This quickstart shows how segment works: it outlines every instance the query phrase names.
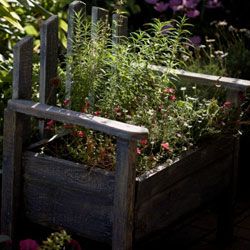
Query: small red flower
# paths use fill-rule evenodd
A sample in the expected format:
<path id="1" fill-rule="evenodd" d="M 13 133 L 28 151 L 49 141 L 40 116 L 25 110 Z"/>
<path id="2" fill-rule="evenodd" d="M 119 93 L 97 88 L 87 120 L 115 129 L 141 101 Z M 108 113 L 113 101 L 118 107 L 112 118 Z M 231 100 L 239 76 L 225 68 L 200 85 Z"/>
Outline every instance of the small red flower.
<path id="1" fill-rule="evenodd" d="M 65 107 L 69 105 L 70 103 L 70 99 L 65 99 L 63 102 L 63 104 Z"/>
<path id="2" fill-rule="evenodd" d="M 136 152 L 139 156 L 141 153 L 140 147 L 139 149 L 137 146 Z"/>
<path id="3" fill-rule="evenodd" d="M 81 250 L 81 246 L 80 245 L 76 240 L 72 239 L 71 239 L 69 243 L 69 246 L 71 250 Z"/>
<path id="4" fill-rule="evenodd" d="M 223 104 L 223 108 L 228 109 L 232 107 L 232 103 L 230 101 L 227 101 Z"/>
<path id="5" fill-rule="evenodd" d="M 94 114 L 96 116 L 100 116 L 101 112 L 99 111 L 95 111 Z"/>
<path id="6" fill-rule="evenodd" d="M 53 120 L 49 120 L 46 124 L 46 125 L 45 129 L 49 130 L 53 128 L 52 127 L 55 125 L 55 121 Z"/>
<path id="7" fill-rule="evenodd" d="M 162 143 L 161 146 L 164 150 L 169 151 L 170 147 L 169 149 L 169 143 Z"/>
<path id="8" fill-rule="evenodd" d="M 140 144 L 143 145 L 147 145 L 148 144 L 148 140 L 146 139 L 142 139 L 141 141 L 140 139 Z"/>
<path id="9" fill-rule="evenodd" d="M 85 137 L 85 135 L 84 131 L 77 131 L 77 136 L 81 138 Z"/>
<path id="10" fill-rule="evenodd" d="M 35 240 L 29 239 L 24 239 L 26 240 L 21 240 L 19 244 L 20 250 L 37 250 L 39 249 L 39 245 L 38 244 Z"/>
<path id="11" fill-rule="evenodd" d="M 163 91 L 163 93 L 174 94 L 175 93 L 175 89 L 167 87 L 167 89 L 166 87 Z"/>
<path id="12" fill-rule="evenodd" d="M 171 95 L 170 97 L 169 95 L 169 100 L 174 101 L 176 100 L 176 96 L 175 95 Z"/>

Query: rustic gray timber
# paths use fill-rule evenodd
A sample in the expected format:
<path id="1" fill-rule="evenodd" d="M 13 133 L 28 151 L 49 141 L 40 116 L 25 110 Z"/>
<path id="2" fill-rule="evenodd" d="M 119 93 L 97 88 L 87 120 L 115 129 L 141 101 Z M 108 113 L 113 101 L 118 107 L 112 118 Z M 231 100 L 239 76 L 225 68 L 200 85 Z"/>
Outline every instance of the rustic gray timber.
<path id="1" fill-rule="evenodd" d="M 24 180 L 24 203 L 26 216 L 32 221 L 47 226 L 59 226 L 78 234 L 92 239 L 109 242 L 111 241 L 112 223 L 112 213 L 114 190 L 114 173 L 101 169 L 89 167 L 69 161 L 47 156 L 32 152 L 26 151 L 23 156 Z"/>
<path id="2" fill-rule="evenodd" d="M 1 222 L 1 232 L 8 235 L 15 241 L 17 232 L 18 225 L 20 225 L 21 199 L 22 194 L 21 189 L 22 178 L 21 177 L 21 161 L 23 138 L 22 139 L 23 128 L 24 130 L 23 116 L 13 111 L 6 109 L 4 116 L 4 130 L 3 153 L 3 158 L 2 199 Z"/>
<path id="3" fill-rule="evenodd" d="M 32 80 L 32 66 L 33 44 L 33 38 L 31 37 L 25 37 L 19 42 L 15 45 L 13 49 L 14 59 L 13 80 L 13 86 L 12 99 L 31 99 L 32 93 L 32 86 L 31 88 Z"/>
<path id="4" fill-rule="evenodd" d="M 202 207 L 210 202 L 214 202 L 216 198 L 223 197 L 223 195 L 228 188 L 231 180 L 231 171 L 233 163 L 233 157 L 231 153 L 221 158 L 217 159 L 210 164 L 201 168 L 197 171 L 195 169 L 182 179 L 175 179 L 175 173 L 171 174 L 165 178 L 165 182 L 169 182 L 173 183 L 169 187 L 164 189 L 159 186 L 162 184 L 156 184 L 157 188 L 162 190 L 144 200 L 137 192 L 137 197 L 145 201 L 142 203 L 136 204 L 136 220 L 135 233 L 136 239 L 140 239 L 144 237 L 168 227 L 182 217 Z M 178 168 L 179 172 L 188 167 L 192 169 L 192 165 L 187 166 L 183 161 L 183 165 Z M 150 187 L 146 187 L 145 194 L 148 189 L 150 192 Z M 207 155 L 208 159 L 211 156 Z"/>
<path id="5" fill-rule="evenodd" d="M 172 70 L 173 74 L 177 76 L 178 78 L 184 82 L 188 83 L 199 84 L 199 85 L 220 86 L 226 87 L 228 89 L 236 90 L 241 91 L 245 91 L 250 89 L 250 81 L 248 80 L 233 78 L 232 78 L 210 75 L 198 73 L 190 72 L 183 70 Z M 150 68 L 157 71 L 162 72 L 169 72 L 168 68 L 162 66 L 150 65 Z"/>
<path id="6" fill-rule="evenodd" d="M 135 191 L 135 184 L 136 162 L 136 141 L 132 140 L 128 141 L 128 140 L 117 139 L 117 150 L 115 180 L 114 200 L 113 217 L 112 245 L 112 250 L 132 250 L 134 226 L 134 213 Z"/>
<path id="7" fill-rule="evenodd" d="M 81 12 L 85 17 L 86 13 L 86 4 L 80 1 L 72 1 L 74 2 L 70 3 L 68 11 L 68 23 L 67 42 L 67 56 L 73 55 L 72 54 L 73 47 L 74 33 L 75 33 L 74 28 L 76 13 L 80 13 Z M 68 64 L 67 63 L 66 76 L 66 90 L 67 98 L 70 98 L 70 94 L 72 82 L 71 69 L 70 65 Z"/>
<path id="8" fill-rule="evenodd" d="M 116 44 L 120 43 L 127 37 L 128 33 L 128 18 L 119 14 L 113 14 L 112 17 L 112 40 L 114 44 Z"/>
<path id="9" fill-rule="evenodd" d="M 18 112 L 28 115 L 48 119 L 81 126 L 91 129 L 106 133 L 106 134 L 115 136 L 119 138 L 128 139 L 134 138 L 135 139 L 146 138 L 148 134 L 148 130 L 146 128 L 132 125 L 100 117 L 65 109 L 47 105 L 24 100 L 10 100 L 7 105 L 12 109 Z"/>
<path id="10" fill-rule="evenodd" d="M 96 29 L 96 27 L 100 21 L 101 28 L 103 29 L 107 28 L 108 24 L 108 10 L 102 8 L 96 7 L 92 7 L 92 12 L 91 16 L 92 20 L 91 23 L 91 36 L 94 41 L 98 36 Z"/>
<path id="11" fill-rule="evenodd" d="M 137 193 L 137 198 L 136 203 L 139 205 L 143 203 L 147 200 L 161 192 L 167 189 L 176 183 L 176 182 L 181 181 L 191 175 L 195 171 L 199 171 L 203 168 L 210 165 L 217 159 L 219 159 L 229 154 L 234 152 L 235 137 L 227 137 L 225 138 L 218 139 L 216 140 L 212 140 L 208 143 L 199 149 L 189 153 L 188 155 L 183 156 L 180 160 L 169 166 L 165 165 L 164 164 L 152 170 L 148 171 L 142 175 L 136 178 L 138 182 Z M 175 178 L 171 178 L 172 175 Z"/>
<path id="12" fill-rule="evenodd" d="M 40 87 L 39 94 L 40 102 L 44 104 L 48 104 L 55 105 L 56 103 L 56 86 L 55 79 L 57 76 L 57 71 L 58 49 L 58 18 L 55 14 L 48 19 L 42 23 L 40 30 L 41 43 L 40 56 Z"/>
<path id="13" fill-rule="evenodd" d="M 22 114 L 19 114 L 7 108 L 4 114 L 4 127 L 3 150 L 3 163 L 2 196 L 1 225 L 1 231 L 10 236 L 15 242 L 18 225 L 21 225 L 20 221 L 21 195 L 21 185 L 22 181 L 21 176 L 21 163 L 22 147 L 30 131 L 29 121 L 28 117 Z M 13 88 L 12 99 L 30 99 L 32 94 L 32 62 L 33 40 L 31 37 L 26 37 L 15 45 L 14 50 Z"/>

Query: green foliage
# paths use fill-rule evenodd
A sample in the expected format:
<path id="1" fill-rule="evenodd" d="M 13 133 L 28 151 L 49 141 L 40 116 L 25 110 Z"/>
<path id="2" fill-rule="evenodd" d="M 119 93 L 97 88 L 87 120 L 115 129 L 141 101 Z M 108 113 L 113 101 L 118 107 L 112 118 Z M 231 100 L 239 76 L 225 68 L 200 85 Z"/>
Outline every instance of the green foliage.
<path id="1" fill-rule="evenodd" d="M 138 142 L 137 152 L 138 156 L 138 164 L 137 171 L 140 173 L 166 161 L 170 163 L 180 157 L 182 153 L 192 148 L 204 138 L 220 133 L 225 128 L 229 128 L 227 118 L 234 114 L 233 109 L 224 106 L 215 98 L 202 98 L 202 90 L 197 90 L 195 86 L 191 87 L 185 87 L 174 84 L 170 74 L 173 68 L 177 68 L 183 65 L 182 56 L 188 56 L 187 46 L 189 33 L 186 29 L 186 18 L 164 22 L 156 20 L 147 25 L 148 29 L 132 33 L 129 38 L 124 38 L 121 44 L 113 44 L 110 38 L 110 29 L 100 22 L 96 28 L 96 35 L 91 37 L 91 29 L 89 23 L 81 16 L 76 17 L 76 32 L 73 47 L 73 54 L 67 61 L 71 65 L 72 83 L 71 99 L 63 103 L 67 106 L 70 102 L 71 109 L 87 113 L 149 128 L 149 138 Z M 53 151 L 60 155 L 70 155 L 70 159 L 81 161 L 92 166 L 98 166 L 113 169 L 115 165 L 115 139 L 102 134 L 72 126 L 64 125 L 63 131 L 67 128 L 70 134 L 55 144 L 53 148 L 45 147 L 45 152 Z M 166 66 L 169 70 L 162 73 L 155 71 L 150 65 L 157 64 Z M 48 128 L 53 130 L 57 133 L 61 133 L 62 127 L 49 121 Z M 61 144 L 64 139 L 65 144 Z"/>

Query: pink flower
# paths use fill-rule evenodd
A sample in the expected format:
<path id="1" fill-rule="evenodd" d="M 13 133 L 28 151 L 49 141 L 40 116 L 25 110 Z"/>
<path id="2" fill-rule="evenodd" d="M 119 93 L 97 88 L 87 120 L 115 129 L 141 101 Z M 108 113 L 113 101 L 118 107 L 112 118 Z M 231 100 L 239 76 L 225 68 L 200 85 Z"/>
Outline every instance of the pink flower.
<path id="1" fill-rule="evenodd" d="M 175 93 L 175 89 L 167 87 L 167 88 L 164 89 L 163 92 L 164 93 L 174 94 Z"/>
<path id="2" fill-rule="evenodd" d="M 175 95 L 171 95 L 170 97 L 169 95 L 169 100 L 171 101 L 175 101 L 176 100 L 176 96 Z"/>
<path id="3" fill-rule="evenodd" d="M 148 144 L 148 140 L 146 139 L 142 139 L 141 141 L 140 139 L 140 144 L 143 145 L 147 145 Z"/>
<path id="4" fill-rule="evenodd" d="M 46 124 L 46 125 L 45 129 L 49 130 L 53 128 L 52 127 L 55 125 L 55 121 L 53 120 L 49 120 Z"/>
<path id="5" fill-rule="evenodd" d="M 165 3 L 161 1 L 162 2 L 157 2 L 154 7 L 155 10 L 161 13 L 167 10 L 167 9 L 169 5 L 168 3 Z"/>
<path id="6" fill-rule="evenodd" d="M 199 11 L 195 9 L 196 10 L 191 10 L 187 11 L 186 15 L 188 16 L 186 17 L 194 18 L 200 15 L 200 12 Z"/>
<path id="7" fill-rule="evenodd" d="M 227 101 L 223 104 L 223 108 L 228 109 L 232 107 L 232 103 L 230 101 Z"/>
<path id="8" fill-rule="evenodd" d="M 185 7 L 182 5 L 182 0 L 170 0 L 169 5 L 169 6 L 174 12 L 177 11 L 181 10 Z"/>
<path id="9" fill-rule="evenodd" d="M 141 153 L 140 147 L 139 149 L 137 146 L 136 152 L 139 156 Z"/>
<path id="10" fill-rule="evenodd" d="M 169 149 L 169 143 L 162 143 L 161 146 L 164 150 L 169 151 L 170 147 Z"/>
<path id="11" fill-rule="evenodd" d="M 81 246 L 80 245 L 76 240 L 72 239 L 71 239 L 69 243 L 70 249 L 73 250 L 81 250 Z"/>
<path id="12" fill-rule="evenodd" d="M 63 102 L 63 104 L 65 107 L 69 105 L 70 103 L 70 99 L 65 99 Z"/>
<path id="13" fill-rule="evenodd" d="M 145 0 L 146 3 L 154 5 L 159 1 L 157 0 Z"/>
<path id="14" fill-rule="evenodd" d="M 29 239 L 24 239 L 26 240 L 21 240 L 19 244 L 20 250 L 38 250 L 39 248 L 39 246 L 35 240 Z"/>
<path id="15" fill-rule="evenodd" d="M 82 131 L 77 131 L 77 136 L 81 138 L 85 137 L 85 133 Z"/>
<path id="16" fill-rule="evenodd" d="M 100 116 L 101 112 L 99 111 L 95 111 L 94 114 L 96 116 Z"/>

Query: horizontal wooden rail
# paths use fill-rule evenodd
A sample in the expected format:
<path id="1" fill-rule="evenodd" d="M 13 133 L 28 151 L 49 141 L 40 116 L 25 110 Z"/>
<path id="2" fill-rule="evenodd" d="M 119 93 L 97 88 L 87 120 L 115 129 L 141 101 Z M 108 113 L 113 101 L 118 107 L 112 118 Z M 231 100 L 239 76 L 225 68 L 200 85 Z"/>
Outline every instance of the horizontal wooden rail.
<path id="1" fill-rule="evenodd" d="M 228 89 L 239 91 L 246 91 L 250 89 L 250 81 L 248 80 L 233 78 L 218 76 L 203 74 L 199 73 L 195 73 L 183 70 L 169 70 L 168 68 L 161 66 L 151 65 L 150 68 L 157 71 L 162 72 L 167 72 L 172 73 L 177 76 L 180 80 L 192 83 L 203 85 L 207 85 L 214 86 L 212 85 L 222 86 Z"/>
<path id="2" fill-rule="evenodd" d="M 78 112 L 70 110 L 44 104 L 36 103 L 32 101 L 24 100 L 10 100 L 8 103 L 8 107 L 14 111 L 25 114 L 31 116 L 47 119 L 50 119 L 61 122 L 71 124 L 82 126 L 86 128 L 96 130 L 100 132 L 103 132 L 109 135 L 128 140 L 135 139 L 139 139 L 147 137 L 148 133 L 148 129 L 141 127 L 120 122 L 109 119 Z"/>

